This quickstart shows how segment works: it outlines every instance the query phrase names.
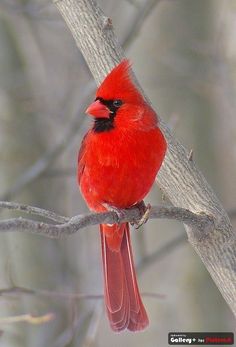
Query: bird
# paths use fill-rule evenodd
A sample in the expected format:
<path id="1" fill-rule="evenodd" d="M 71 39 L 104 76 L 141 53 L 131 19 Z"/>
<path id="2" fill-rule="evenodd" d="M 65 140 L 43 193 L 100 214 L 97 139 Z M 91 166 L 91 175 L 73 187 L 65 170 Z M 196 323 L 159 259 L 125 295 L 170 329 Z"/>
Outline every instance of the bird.
<path id="1" fill-rule="evenodd" d="M 150 190 L 164 159 L 167 148 L 167 143 L 159 125 L 158 116 L 145 99 L 133 80 L 130 60 L 124 59 L 114 67 L 97 89 L 95 99 L 85 112 L 92 117 L 93 121 L 81 144 L 78 157 L 77 178 L 81 193 L 90 210 L 98 212 L 125 209 L 142 205 L 143 200 Z M 142 330 L 148 326 L 149 319 L 141 298 L 137 282 L 131 243 L 129 223 L 128 222 L 109 224 L 101 224 L 100 229 L 104 283 L 104 294 L 106 310 L 111 329 L 116 332 L 127 329 L 133 332 Z"/>

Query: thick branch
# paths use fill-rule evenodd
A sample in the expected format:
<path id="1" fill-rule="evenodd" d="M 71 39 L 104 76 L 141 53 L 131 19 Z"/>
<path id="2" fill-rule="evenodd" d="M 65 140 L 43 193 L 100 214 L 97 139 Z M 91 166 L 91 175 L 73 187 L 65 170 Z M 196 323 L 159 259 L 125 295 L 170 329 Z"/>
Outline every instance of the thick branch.
<path id="1" fill-rule="evenodd" d="M 197 168 L 192 160 L 189 160 L 187 151 L 173 137 L 166 125 L 161 120 L 161 127 L 168 141 L 168 153 L 164 164 L 158 176 L 158 183 L 174 205 L 190 210 L 198 214 L 202 212 L 210 216 L 214 219 L 215 228 L 205 237 L 203 242 L 195 228 L 188 227 L 187 230 L 189 240 L 201 258 L 219 289 L 236 316 L 236 238 L 227 215 L 211 188 Z M 124 56 L 123 52 L 115 37 L 110 19 L 106 17 L 102 11 L 97 5 L 94 0 L 54 0 L 55 3 L 66 22 L 74 37 L 77 44 L 84 56 L 84 57 L 98 85 L 103 80 L 106 75 Z"/>

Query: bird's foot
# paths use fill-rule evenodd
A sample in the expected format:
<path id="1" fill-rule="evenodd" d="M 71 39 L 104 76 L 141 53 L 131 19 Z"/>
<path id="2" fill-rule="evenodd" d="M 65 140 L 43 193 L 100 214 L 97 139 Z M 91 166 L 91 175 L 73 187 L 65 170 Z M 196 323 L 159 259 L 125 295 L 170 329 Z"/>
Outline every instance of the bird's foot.
<path id="1" fill-rule="evenodd" d="M 135 221 L 131 224 L 136 226 L 134 227 L 137 229 L 138 229 L 144 224 L 148 221 L 150 214 L 151 209 L 151 205 L 148 203 L 146 206 L 143 200 L 142 201 L 136 204 L 135 207 L 137 207 L 139 209 L 141 216 L 141 218 L 137 221 Z"/>
<path id="2" fill-rule="evenodd" d="M 124 219 L 125 215 L 123 211 L 123 210 L 120 209 L 107 203 L 104 203 L 102 204 L 108 211 L 113 212 L 114 212 L 116 217 L 116 223 L 119 224 L 120 224 L 123 219 Z"/>

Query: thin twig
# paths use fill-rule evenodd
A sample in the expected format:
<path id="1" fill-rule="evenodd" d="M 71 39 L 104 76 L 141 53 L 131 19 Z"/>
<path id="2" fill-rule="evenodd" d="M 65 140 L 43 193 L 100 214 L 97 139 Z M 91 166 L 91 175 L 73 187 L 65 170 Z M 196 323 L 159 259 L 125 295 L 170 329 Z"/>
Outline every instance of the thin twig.
<path id="1" fill-rule="evenodd" d="M 31 206 L 14 202 L 12 202 L 0 201 L 0 209 L 7 209 L 24 212 L 30 214 L 36 215 L 55 221 L 59 223 L 64 223 L 69 221 L 71 219 L 70 218 L 59 215 L 51 211 L 50 211 L 36 207 Z"/>

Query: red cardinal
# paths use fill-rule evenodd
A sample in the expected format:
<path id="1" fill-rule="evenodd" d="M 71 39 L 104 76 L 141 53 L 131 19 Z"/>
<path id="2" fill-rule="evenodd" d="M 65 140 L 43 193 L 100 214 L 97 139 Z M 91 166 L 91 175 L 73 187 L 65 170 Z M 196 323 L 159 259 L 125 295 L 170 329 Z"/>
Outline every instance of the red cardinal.
<path id="1" fill-rule="evenodd" d="M 109 208 L 125 209 L 141 202 L 149 191 L 153 183 L 164 158 L 167 145 L 164 137 L 158 126 L 157 116 L 152 108 L 146 102 L 132 81 L 129 71 L 129 63 L 126 59 L 119 63 L 107 76 L 96 92 L 96 99 L 85 112 L 94 117 L 93 125 L 84 138 L 79 154 L 78 163 L 78 180 L 82 194 L 91 210 L 99 212 L 106 212 Z M 143 330 L 148 324 L 148 318 L 139 293 L 136 277 L 130 239 L 129 223 L 107 225 L 103 223 L 100 227 L 104 276 L 105 298 L 107 312 L 111 327 L 115 331 L 120 331 L 126 328 L 132 331 Z"/>

